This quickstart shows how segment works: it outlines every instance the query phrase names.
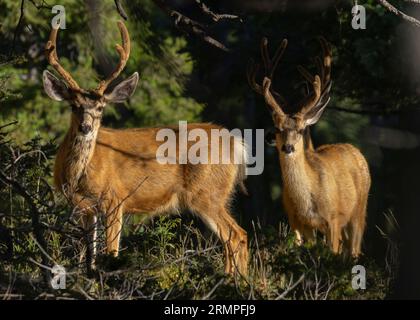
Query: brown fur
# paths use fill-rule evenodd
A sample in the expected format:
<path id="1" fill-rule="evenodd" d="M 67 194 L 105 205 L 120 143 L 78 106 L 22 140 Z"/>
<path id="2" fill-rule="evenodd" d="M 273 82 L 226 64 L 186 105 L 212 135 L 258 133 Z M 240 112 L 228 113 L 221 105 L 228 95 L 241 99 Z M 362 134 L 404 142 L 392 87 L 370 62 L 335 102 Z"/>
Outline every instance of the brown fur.
<path id="1" fill-rule="evenodd" d="M 96 213 L 101 212 L 106 215 L 106 251 L 118 256 L 123 213 L 143 213 L 150 216 L 189 209 L 203 219 L 224 243 L 226 255 L 225 271 L 231 273 L 237 270 L 246 275 L 248 257 L 247 234 L 232 218 L 229 211 L 229 202 L 236 186 L 241 185 L 244 178 L 245 163 L 237 164 L 233 160 L 226 164 L 160 164 L 156 158 L 156 153 L 161 142 L 156 142 L 156 134 L 160 128 L 116 130 L 100 128 L 100 122 L 105 105 L 109 102 L 121 103 L 126 100 L 134 93 L 139 77 L 137 72 L 117 85 L 111 91 L 106 92 L 107 87 L 117 78 L 124 68 L 129 58 L 131 45 L 128 30 L 121 20 L 118 24 L 122 39 L 122 45 L 117 44 L 116 48 L 120 56 L 119 63 L 111 74 L 100 82 L 97 88 L 93 90 L 82 89 L 73 78 L 61 65 L 56 52 L 57 46 L 56 42 L 58 29 L 53 28 L 45 48 L 46 57 L 50 64 L 59 74 L 65 83 L 46 70 L 43 74 L 44 89 L 51 98 L 57 101 L 67 100 L 72 107 L 71 126 L 57 154 L 54 171 L 55 184 L 82 213 L 82 221 L 84 228 L 92 231 L 93 254 L 96 231 L 95 227 Z M 229 133 L 226 129 L 221 135 L 231 140 L 231 153 L 244 155 L 245 147 L 242 142 L 233 144 Z M 200 128 L 208 134 L 210 149 L 211 141 L 210 130 L 223 128 L 209 124 L 191 124 L 188 128 Z M 177 159 L 183 156 L 177 147 Z M 219 155 L 223 144 L 219 144 Z"/>
<path id="2" fill-rule="evenodd" d="M 73 115 L 71 127 L 59 149 L 56 159 L 54 174 L 56 186 L 62 190 L 69 190 L 71 201 L 89 216 L 95 214 L 93 208 L 99 205 L 98 210 L 106 214 L 106 241 L 107 253 L 118 254 L 123 213 L 142 213 L 150 216 L 189 209 L 202 219 L 223 241 L 226 253 L 225 272 L 232 273 L 237 268 L 241 274 L 246 274 L 248 257 L 247 234 L 235 221 L 230 214 L 229 206 L 235 187 L 241 180 L 243 165 L 233 164 L 196 165 L 188 164 L 159 164 L 156 159 L 156 150 L 162 142 L 157 142 L 155 138 L 157 131 L 161 128 L 151 128 L 116 130 L 97 127 L 97 139 L 77 143 L 77 118 Z M 203 123 L 188 125 L 188 129 L 200 128 L 206 131 L 210 137 L 210 129 L 222 129 L 215 125 Z"/>
<path id="3" fill-rule="evenodd" d="M 291 227 L 296 233 L 297 240 L 300 244 L 303 237 L 309 240 L 313 239 L 313 230 L 318 230 L 326 235 L 333 252 L 339 253 L 343 234 L 346 229 L 349 235 L 349 250 L 353 256 L 358 256 L 361 251 L 361 244 L 365 226 L 367 201 L 370 184 L 370 176 L 367 162 L 358 149 L 349 144 L 341 144 L 323 145 L 315 150 L 304 147 L 304 138 L 292 128 L 288 128 L 288 133 L 276 133 L 276 140 L 280 161 L 284 186 L 283 197 L 283 203 L 288 216 Z M 295 151 L 291 157 L 280 150 L 285 143 L 290 143 L 294 145 Z"/>
<path id="4" fill-rule="evenodd" d="M 341 250 L 342 233 L 350 238 L 348 243 L 350 251 L 353 256 L 359 256 L 365 224 L 368 193 L 370 188 L 370 176 L 367 163 L 365 159 L 358 149 L 348 144 L 338 144 L 322 146 L 315 150 L 312 144 L 309 132 L 309 127 L 317 122 L 328 104 L 332 84 L 331 79 L 332 49 L 326 39 L 319 37 L 319 41 L 322 49 L 322 56 L 317 58 L 318 73 L 314 76 L 303 67 L 298 65 L 299 71 L 312 89 L 298 106 L 298 112 L 293 115 L 286 114 L 281 105 L 285 105 L 285 101 L 280 94 L 274 91 L 271 86 L 275 70 L 288 43 L 286 39 L 282 41 L 274 56 L 270 57 L 268 49 L 268 40 L 264 37 L 261 42 L 261 53 L 264 64 L 265 73 L 262 84 L 256 83 L 256 78 L 259 68 L 259 64 L 250 64 L 247 75 L 249 83 L 256 92 L 264 96 L 265 102 L 272 110 L 273 121 L 276 128 L 276 143 L 279 155 L 284 186 L 283 195 L 283 201 L 291 227 L 295 231 L 298 244 L 302 243 L 302 237 L 312 240 L 314 230 L 318 230 L 325 234 L 332 249 L 336 254 Z"/>

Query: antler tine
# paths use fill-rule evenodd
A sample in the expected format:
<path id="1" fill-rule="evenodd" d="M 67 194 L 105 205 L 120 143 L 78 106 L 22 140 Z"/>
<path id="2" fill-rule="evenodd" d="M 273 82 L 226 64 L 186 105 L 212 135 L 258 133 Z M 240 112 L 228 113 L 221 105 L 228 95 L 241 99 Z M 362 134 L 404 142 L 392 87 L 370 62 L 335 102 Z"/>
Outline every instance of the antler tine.
<path id="1" fill-rule="evenodd" d="M 58 58 L 56 49 L 57 47 L 56 43 L 58 28 L 53 28 L 50 34 L 49 40 L 45 47 L 45 52 L 47 59 L 49 63 L 62 77 L 70 88 L 74 90 L 80 91 L 81 89 L 77 83 L 72 77 L 69 72 L 66 71 L 61 65 Z"/>
<path id="2" fill-rule="evenodd" d="M 276 99 L 280 100 L 281 104 L 286 104 L 285 99 L 278 93 L 271 89 L 271 85 L 274 72 L 284 52 L 287 45 L 287 41 L 288 40 L 284 39 L 276 51 L 273 59 L 270 58 L 268 50 L 268 42 L 267 38 L 263 37 L 261 41 L 261 45 L 260 47 L 265 73 L 262 85 L 258 84 L 255 79 L 258 72 L 260 68 L 260 65 L 255 63 L 251 60 L 247 68 L 247 78 L 249 83 L 253 90 L 260 94 L 264 96 L 266 102 L 271 108 L 275 112 L 281 116 L 286 116 Z"/>
<path id="3" fill-rule="evenodd" d="M 122 21 L 118 21 L 118 28 L 119 28 L 122 40 L 122 46 L 116 43 L 116 49 L 118 52 L 120 58 L 119 62 L 117 66 L 111 74 L 105 79 L 100 82 L 96 90 L 99 95 L 103 95 L 103 94 L 111 82 L 116 79 L 125 67 L 129 57 L 131 48 L 130 40 L 128 31 L 125 25 Z"/>
<path id="4" fill-rule="evenodd" d="M 329 97 L 328 97 L 331 86 L 331 75 L 332 53 L 331 47 L 324 37 L 319 37 L 318 39 L 321 45 L 322 51 L 322 58 L 318 57 L 316 58 L 316 62 L 318 69 L 318 74 L 316 76 L 312 76 L 304 67 L 298 65 L 298 70 L 307 81 L 311 84 L 313 88 L 313 92 L 311 96 L 307 98 L 303 106 L 299 112 L 302 115 L 306 114 L 315 107 L 319 105 L 324 105 L 329 102 Z"/>
<path id="5" fill-rule="evenodd" d="M 281 43 L 277 49 L 274 56 L 273 60 L 274 62 L 271 67 L 270 74 L 271 79 L 273 78 L 275 70 L 276 70 L 278 64 L 284 53 L 288 43 L 287 39 L 283 39 Z"/>
<path id="6" fill-rule="evenodd" d="M 253 60 L 251 59 L 247 67 L 247 79 L 249 84 L 254 91 L 262 95 L 264 95 L 263 87 L 256 82 L 256 75 L 260 69 L 260 65 L 259 64 L 255 64 Z M 283 96 L 277 92 L 271 89 L 272 94 L 274 95 L 276 100 L 279 100 L 282 105 L 287 105 L 287 103 Z"/>
<path id="7" fill-rule="evenodd" d="M 268 72 L 270 68 L 271 64 L 271 60 L 269 56 L 268 49 L 268 39 L 265 37 L 263 37 L 261 41 L 261 54 L 264 66 L 265 71 Z"/>
<path id="8" fill-rule="evenodd" d="M 263 93 L 266 103 L 271 107 L 273 111 L 277 113 L 279 116 L 284 117 L 286 116 L 279 104 L 278 104 L 271 91 L 271 79 L 266 76 L 263 81 Z"/>
<path id="9" fill-rule="evenodd" d="M 251 59 L 248 64 L 247 69 L 247 79 L 249 84 L 253 90 L 260 94 L 263 94 L 263 90 L 261 85 L 257 84 L 256 79 L 256 75 L 259 69 L 260 69 L 260 65 L 254 63 L 253 59 Z"/>
<path id="10" fill-rule="evenodd" d="M 276 99 L 273 95 L 274 94 L 278 97 L 282 104 L 285 104 L 285 99 L 278 93 L 271 89 L 271 85 L 273 80 L 275 70 L 287 46 L 287 39 L 283 39 L 283 40 L 277 49 L 274 55 L 273 59 L 271 59 L 268 50 L 268 39 L 265 37 L 263 37 L 261 43 L 261 51 L 262 59 L 264 64 L 265 72 L 265 76 L 263 80 L 263 84 L 262 88 L 264 97 L 266 102 L 277 114 L 281 116 L 286 116 Z"/>
<path id="11" fill-rule="evenodd" d="M 273 58 L 273 59 L 270 58 L 268 50 L 268 39 L 265 37 L 263 37 L 261 43 L 261 54 L 263 61 L 266 74 L 272 81 L 273 79 L 274 73 L 277 66 L 286 48 L 288 43 L 287 39 L 283 39 L 283 40 L 277 49 Z"/>
<path id="12" fill-rule="evenodd" d="M 318 39 L 321 45 L 322 50 L 323 54 L 322 69 L 324 73 L 323 80 L 324 87 L 327 87 L 328 83 L 330 82 L 331 76 L 332 54 L 332 50 L 330 45 L 327 40 L 323 37 L 319 37 Z"/>

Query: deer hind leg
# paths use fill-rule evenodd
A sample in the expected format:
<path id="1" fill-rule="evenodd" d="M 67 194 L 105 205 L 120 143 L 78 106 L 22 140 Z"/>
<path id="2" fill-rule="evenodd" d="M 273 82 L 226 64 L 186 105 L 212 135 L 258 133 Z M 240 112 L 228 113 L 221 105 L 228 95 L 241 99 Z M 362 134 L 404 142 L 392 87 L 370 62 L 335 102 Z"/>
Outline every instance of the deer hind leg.
<path id="1" fill-rule="evenodd" d="M 199 213 L 199 215 L 212 230 L 214 232 L 218 235 L 219 239 L 223 242 L 225 257 L 225 272 L 228 274 L 233 274 L 237 271 L 244 276 L 247 276 L 248 262 L 248 240 L 246 231 L 241 228 L 231 216 L 227 210 L 221 207 L 215 216 L 213 215 Z"/>
<path id="2" fill-rule="evenodd" d="M 365 226 L 365 210 L 367 209 L 363 209 L 363 214 L 355 216 L 350 223 L 351 230 L 350 245 L 351 255 L 356 258 L 360 255 L 361 251 L 361 245 L 362 243 Z"/>
<path id="3" fill-rule="evenodd" d="M 120 204 L 117 207 L 111 208 L 109 212 L 107 212 L 105 217 L 106 223 L 106 250 L 107 254 L 110 254 L 117 258 L 118 255 L 120 238 L 122 230 L 123 208 Z"/>
<path id="4" fill-rule="evenodd" d="M 361 251 L 361 245 L 363 236 L 364 228 L 360 223 L 359 221 L 353 221 L 352 224 L 351 229 L 352 227 L 351 238 L 350 246 L 351 248 L 351 255 L 356 258 L 360 255 Z"/>

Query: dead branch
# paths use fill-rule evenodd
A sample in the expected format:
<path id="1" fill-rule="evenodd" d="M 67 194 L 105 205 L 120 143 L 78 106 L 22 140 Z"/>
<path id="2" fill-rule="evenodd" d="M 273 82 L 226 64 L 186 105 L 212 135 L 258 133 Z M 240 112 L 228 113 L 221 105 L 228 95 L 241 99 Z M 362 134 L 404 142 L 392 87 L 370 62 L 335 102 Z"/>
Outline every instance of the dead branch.
<path id="1" fill-rule="evenodd" d="M 188 34 L 192 34 L 196 36 L 215 47 L 222 50 L 226 52 L 230 51 L 226 46 L 219 41 L 209 35 L 204 25 L 194 20 L 171 8 L 166 4 L 164 0 L 153 0 L 154 3 L 165 13 L 170 17 L 174 19 L 174 23 L 176 27 Z M 219 14 L 214 13 L 206 6 L 198 0 L 196 0 L 203 12 L 211 16 L 213 21 L 217 22 L 222 19 L 236 19 L 237 17 L 233 15 Z"/>
<path id="2" fill-rule="evenodd" d="M 391 4 L 386 0 L 378 0 L 379 3 L 385 8 L 392 13 L 406 21 L 416 26 L 416 27 L 420 27 L 420 21 L 413 17 L 408 15 L 401 11 Z M 408 2 L 419 4 L 420 4 L 420 0 L 405 0 Z"/>
<path id="3" fill-rule="evenodd" d="M 235 19 L 239 19 L 242 23 L 242 19 L 238 16 L 230 14 L 219 14 L 215 13 L 201 0 L 195 0 L 199 7 L 201 9 L 203 13 L 211 17 L 211 18 L 214 22 L 218 22 L 220 20 L 227 19 L 231 19 L 231 20 Z"/>
<path id="4" fill-rule="evenodd" d="M 13 40 L 11 50 L 9 55 L 11 56 L 13 54 L 17 38 L 21 28 L 21 24 L 23 23 L 25 14 L 24 10 L 25 0 L 21 0 L 20 10 L 20 14 L 18 22 L 16 27 L 14 31 Z"/>
<path id="5" fill-rule="evenodd" d="M 120 2 L 120 0 L 115 0 L 115 4 L 117 11 L 119 14 L 124 20 L 128 20 L 128 17 L 123 7 Z"/>

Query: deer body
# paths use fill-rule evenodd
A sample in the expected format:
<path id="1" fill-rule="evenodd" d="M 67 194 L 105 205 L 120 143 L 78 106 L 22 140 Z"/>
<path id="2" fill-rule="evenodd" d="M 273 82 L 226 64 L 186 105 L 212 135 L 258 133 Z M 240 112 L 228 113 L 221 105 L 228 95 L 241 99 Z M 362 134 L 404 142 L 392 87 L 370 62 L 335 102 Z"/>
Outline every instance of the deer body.
<path id="1" fill-rule="evenodd" d="M 298 70 L 304 77 L 313 90 L 300 104 L 298 112 L 291 115 L 284 112 L 282 107 L 286 102 L 281 96 L 271 88 L 274 72 L 287 45 L 287 40 L 283 40 L 272 60 L 268 54 L 267 39 L 263 38 L 261 45 L 261 52 L 265 70 L 265 75 L 262 85 L 256 83 L 255 77 L 259 69 L 258 65 L 251 65 L 248 71 L 248 81 L 255 91 L 264 96 L 266 104 L 271 108 L 274 125 L 276 129 L 276 145 L 279 155 L 283 184 L 283 202 L 292 230 L 296 233 L 297 243 L 301 244 L 304 239 L 312 240 L 314 236 L 313 230 L 318 230 L 326 235 L 331 248 L 336 253 L 340 252 L 342 240 L 347 240 L 348 249 L 353 256 L 359 256 L 365 223 L 368 193 L 370 186 L 370 176 L 367 162 L 359 150 L 350 144 L 335 144 L 321 146 L 315 150 L 310 139 L 308 127 L 317 123 L 329 101 L 329 92 L 331 88 L 331 81 L 330 77 L 332 57 L 332 51 L 325 39 L 320 38 L 323 56 L 316 59 L 319 71 L 317 75 L 313 76 L 304 68 L 299 65 Z"/>
<path id="2" fill-rule="evenodd" d="M 146 128 L 115 130 L 101 127 L 102 112 L 107 102 L 122 102 L 131 96 L 137 86 L 138 74 L 136 73 L 116 86 L 111 92 L 105 93 L 106 88 L 118 75 L 124 67 L 130 53 L 130 43 L 127 30 L 123 23 L 119 21 L 119 26 L 123 40 L 123 46 L 116 45 L 121 59 L 115 71 L 94 90 L 82 90 L 68 73 L 59 64 L 55 48 L 57 29 L 53 29 L 45 50 L 50 63 L 64 79 L 65 83 L 46 70 L 43 77 L 45 91 L 53 100 L 66 100 L 72 105 L 72 114 L 70 128 L 59 148 L 55 163 L 54 176 L 56 187 L 63 192 L 80 214 L 83 226 L 92 239 L 90 247 L 93 257 L 96 232 L 96 218 L 99 213 L 105 215 L 106 243 L 106 252 L 117 257 L 119 248 L 119 241 L 123 224 L 123 213 L 141 213 L 153 216 L 158 214 L 179 213 L 187 209 L 201 218 L 222 241 L 225 249 L 225 272 L 232 273 L 237 271 L 246 276 L 248 256 L 247 234 L 235 221 L 230 214 L 229 205 L 236 187 L 244 180 L 245 163 L 231 161 L 225 164 L 193 164 L 189 162 L 182 164 L 180 157 L 187 158 L 183 152 L 188 152 L 194 142 L 188 142 L 186 151 L 175 147 L 177 160 L 174 164 L 158 162 L 158 147 L 163 143 L 157 139 L 157 133 L 161 128 Z M 244 156 L 246 149 L 241 139 L 231 136 L 228 130 L 220 130 L 220 137 L 230 139 L 230 154 Z M 213 124 L 200 123 L 188 125 L 187 131 L 198 129 L 207 133 L 209 148 L 213 147 L 211 131 L 223 129 Z M 180 132 L 172 127 L 178 142 Z M 224 146 L 219 143 L 219 155 Z"/>
<path id="3" fill-rule="evenodd" d="M 334 144 L 321 146 L 315 150 L 305 150 L 299 147 L 295 152 L 296 154 L 293 158 L 280 151 L 279 153 L 283 182 L 283 203 L 292 228 L 295 232 L 299 243 L 304 238 L 311 240 L 313 236 L 313 230 L 318 230 L 324 234 L 330 239 L 333 251 L 339 252 L 343 228 L 350 237 L 350 245 L 351 253 L 356 256 L 360 253 L 360 247 L 365 224 L 367 197 L 370 186 L 370 177 L 367 163 L 360 151 L 350 144 Z M 277 149 L 281 150 L 280 144 L 281 138 L 277 137 Z"/>
<path id="4" fill-rule="evenodd" d="M 72 126 L 60 147 L 56 158 L 54 174 L 56 187 L 61 189 L 74 186 L 70 198 L 74 206 L 79 208 L 88 217 L 100 213 L 105 213 L 107 221 L 107 251 L 115 256 L 118 252 L 119 236 L 121 232 L 123 213 L 155 215 L 169 213 L 176 213 L 188 209 L 198 215 L 231 249 L 227 248 L 230 255 L 227 259 L 232 260 L 227 267 L 226 272 L 233 272 L 236 267 L 242 272 L 246 272 L 247 254 L 247 239 L 246 232 L 236 224 L 229 212 L 229 204 L 236 186 L 242 182 L 244 164 L 177 164 L 159 164 L 156 158 L 157 150 L 161 142 L 156 141 L 156 133 L 162 128 L 151 128 L 116 130 L 105 128 L 100 128 L 87 139 L 78 136 L 77 129 Z M 188 130 L 199 128 L 205 130 L 210 137 L 210 129 L 223 129 L 213 124 L 189 124 Z M 231 148 L 242 148 L 243 145 L 233 144 Z M 246 150 L 238 150 L 242 153 Z"/>

